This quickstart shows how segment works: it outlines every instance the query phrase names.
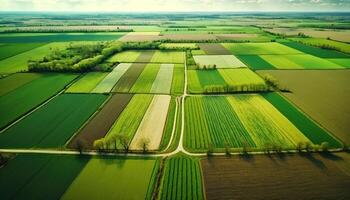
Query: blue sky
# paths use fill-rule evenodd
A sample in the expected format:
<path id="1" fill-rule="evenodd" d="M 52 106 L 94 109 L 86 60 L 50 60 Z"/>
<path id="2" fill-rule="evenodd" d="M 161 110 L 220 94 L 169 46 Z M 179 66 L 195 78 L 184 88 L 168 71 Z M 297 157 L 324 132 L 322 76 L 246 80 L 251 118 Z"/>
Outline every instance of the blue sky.
<path id="1" fill-rule="evenodd" d="M 0 10 L 3 11 L 109 11 L 141 12 L 156 11 L 350 11 L 350 0 L 0 0 Z"/>

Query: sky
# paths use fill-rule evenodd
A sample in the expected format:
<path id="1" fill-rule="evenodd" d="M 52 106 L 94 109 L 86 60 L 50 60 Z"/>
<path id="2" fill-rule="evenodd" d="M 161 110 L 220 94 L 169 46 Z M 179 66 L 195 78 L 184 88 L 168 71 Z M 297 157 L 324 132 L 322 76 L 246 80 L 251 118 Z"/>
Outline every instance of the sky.
<path id="1" fill-rule="evenodd" d="M 350 0 L 0 0 L 0 11 L 68 11 L 89 12 L 93 11 L 98 12 L 144 12 L 163 11 L 168 12 L 172 11 L 177 12 L 200 11 L 350 11 Z"/>

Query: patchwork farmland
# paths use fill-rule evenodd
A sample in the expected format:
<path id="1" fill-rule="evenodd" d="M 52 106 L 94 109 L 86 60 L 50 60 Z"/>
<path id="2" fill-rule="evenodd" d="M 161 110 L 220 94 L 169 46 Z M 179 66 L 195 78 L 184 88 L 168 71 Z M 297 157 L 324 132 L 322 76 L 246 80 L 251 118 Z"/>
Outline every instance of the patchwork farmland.
<path id="1" fill-rule="evenodd" d="M 350 22 L 349 13 L 303 13 L 264 12 L 234 13 L 228 12 L 156 13 L 72 13 L 68 15 L 37 12 L 0 12 L 0 185 L 1 199 L 138 199 L 350 199 L 348 188 L 350 175 L 349 138 L 349 90 L 350 44 L 345 42 Z M 147 7 L 143 1 L 132 7 Z M 71 8 L 78 8 L 86 2 L 80 2 Z M 213 7 L 224 2 L 209 4 Z M 312 2 L 315 7 L 322 2 Z M 195 2 L 185 2 L 191 6 Z M 105 4 L 112 8 L 115 4 Z"/>

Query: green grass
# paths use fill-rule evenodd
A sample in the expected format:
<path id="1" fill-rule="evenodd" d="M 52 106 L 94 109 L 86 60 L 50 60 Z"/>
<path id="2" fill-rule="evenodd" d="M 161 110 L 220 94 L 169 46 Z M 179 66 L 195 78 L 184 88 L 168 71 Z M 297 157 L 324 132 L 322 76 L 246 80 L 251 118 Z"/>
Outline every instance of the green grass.
<path id="1" fill-rule="evenodd" d="M 65 91 L 65 92 L 70 93 L 90 93 L 105 77 L 108 73 L 95 72 L 91 72 L 86 74 L 82 77 Z"/>
<path id="2" fill-rule="evenodd" d="M 48 103 L 14 125 L 1 134 L 0 135 L 0 148 L 29 148 L 33 147 L 46 148 L 52 148 L 64 146 L 66 142 L 81 126 L 99 107 L 106 100 L 107 96 L 96 94 L 64 94 L 55 98 Z"/>
<path id="3" fill-rule="evenodd" d="M 125 51 L 118 53 L 110 57 L 107 61 L 112 62 L 124 62 L 128 63 L 135 62 L 138 57 L 140 56 L 141 52 L 142 51 Z"/>
<path id="4" fill-rule="evenodd" d="M 0 46 L 0 60 L 11 57 L 16 55 L 33 49 L 41 46 L 45 44 L 46 43 L 26 43 L 22 44 L 5 44 Z"/>
<path id="5" fill-rule="evenodd" d="M 237 92 L 244 91 L 257 91 L 266 89 L 266 85 L 264 80 L 259 76 L 249 69 L 247 68 L 245 69 L 220 69 L 218 70 L 220 74 L 229 86 L 233 87 L 234 89 L 233 90 Z"/>
<path id="6" fill-rule="evenodd" d="M 171 94 L 178 95 L 183 93 L 184 87 L 184 66 L 181 64 L 175 64 L 174 66 L 173 73 L 172 86 L 171 90 Z"/>
<path id="7" fill-rule="evenodd" d="M 277 93 L 267 93 L 262 96 L 268 101 L 275 107 L 285 116 L 307 137 L 315 144 L 320 144 L 323 142 L 328 142 L 331 147 L 335 148 L 339 148 L 342 146 L 340 143 L 327 133 L 327 131 L 322 128 L 313 121 L 302 112 L 280 95 Z"/>
<path id="8" fill-rule="evenodd" d="M 308 45 L 319 47 L 326 46 L 327 48 L 329 47 L 338 51 L 345 53 L 350 54 L 350 44 L 345 43 L 331 40 L 316 38 L 290 38 L 291 40 L 302 43 Z"/>
<path id="9" fill-rule="evenodd" d="M 8 58 L 0 61 L 0 73 L 12 73 L 22 71 L 26 71 L 28 70 L 27 65 L 28 60 L 39 59 L 43 58 L 46 55 L 50 54 L 50 52 L 54 49 L 62 49 L 68 44 L 66 43 L 51 43 L 46 45 L 45 45 L 25 52 Z"/>
<path id="10" fill-rule="evenodd" d="M 299 54 L 303 53 L 299 51 L 276 42 L 268 42 L 266 43 L 223 43 L 223 46 L 233 53 L 235 55 L 267 55 L 271 54 L 273 55 L 294 54 Z"/>
<path id="11" fill-rule="evenodd" d="M 184 60 L 185 56 L 184 52 L 178 51 L 155 51 L 155 52 L 150 62 L 159 63 L 174 63 L 172 64 L 179 63 L 184 63 Z"/>
<path id="12" fill-rule="evenodd" d="M 255 70 L 264 70 L 275 69 L 275 67 L 269 63 L 267 62 L 259 56 L 257 55 L 238 55 L 237 58 L 239 59 L 249 67 L 250 69 Z"/>
<path id="13" fill-rule="evenodd" d="M 153 173 L 157 160 L 147 159 L 101 158 L 95 157 L 97 158 L 92 158 L 71 185 L 62 197 L 63 200 L 68 199 L 146 199 L 148 191 L 149 185 L 155 177 L 154 177 Z"/>
<path id="14" fill-rule="evenodd" d="M 184 146 L 192 151 L 201 151 L 208 149 L 209 145 L 213 145 L 214 148 L 224 148 L 226 145 L 233 148 L 241 147 L 243 142 L 246 142 L 249 146 L 253 147 L 256 145 L 250 136 L 228 102 L 225 97 L 220 96 L 206 97 L 201 97 L 198 96 L 186 98 L 185 107 L 185 129 Z"/>
<path id="15" fill-rule="evenodd" d="M 202 179 L 200 164 L 198 159 L 189 157 L 181 156 L 177 155 L 166 160 L 165 167 L 164 176 L 162 182 L 162 186 L 161 191 L 159 195 L 160 199 L 193 199 L 197 200 L 201 199 L 205 199 L 203 192 Z"/>
<path id="16" fill-rule="evenodd" d="M 207 67 L 216 65 L 216 68 L 238 68 L 245 67 L 247 66 L 243 63 L 236 57 L 232 55 L 196 55 L 198 56 L 193 56 L 196 63 L 197 64 L 202 68 L 205 66 Z"/>
<path id="17" fill-rule="evenodd" d="M 273 65 L 275 68 L 280 69 L 336 69 L 343 68 L 343 67 L 327 60 L 310 55 L 304 54 L 300 55 L 261 55 L 262 58 L 266 61 Z"/>
<path id="18" fill-rule="evenodd" d="M 160 64 L 150 64 L 152 63 L 148 64 L 147 65 L 133 86 L 130 90 L 131 93 L 149 93 L 156 78 L 160 68 Z"/>
<path id="19" fill-rule="evenodd" d="M 137 129 L 143 118 L 143 117 L 147 110 L 153 98 L 153 95 L 141 94 L 135 94 L 127 106 L 123 111 L 113 126 L 107 134 L 102 140 L 103 141 L 107 144 L 113 144 L 107 147 L 110 148 L 114 148 L 114 144 L 116 144 L 120 148 L 119 143 L 115 141 L 115 137 L 119 135 L 124 135 L 128 137 L 130 141 L 130 143 L 132 139 L 137 130 Z"/>
<path id="20" fill-rule="evenodd" d="M 0 128 L 2 128 L 13 121 L 20 117 L 46 100 L 57 93 L 61 90 L 75 78 L 77 77 L 77 75 L 69 74 L 46 74 L 46 75 L 30 82 L 10 92 L 5 95 L 0 97 L 0 113 L 6 113 L 6 115 L 0 115 Z"/>
<path id="21" fill-rule="evenodd" d="M 43 76 L 42 74 L 34 73 L 15 73 L 17 74 L 13 74 L 5 78 L 0 79 L 0 96 L 5 95 L 5 94 L 14 90 L 20 87 L 21 86 L 31 82 L 32 81 Z"/>
<path id="22" fill-rule="evenodd" d="M 191 93 L 203 93 L 206 91 L 206 87 L 213 86 L 226 86 L 226 82 L 225 81 L 217 70 L 188 70 L 189 89 Z"/>
<path id="23" fill-rule="evenodd" d="M 1 34 L 0 37 L 0 43 L 33 43 L 54 42 L 59 42 L 82 41 L 97 41 L 116 40 L 125 34 L 126 33 L 34 33 L 30 34 Z"/>
<path id="24" fill-rule="evenodd" d="M 89 159 L 89 157 L 82 157 L 59 155 L 22 154 L 18 155 L 5 166 L 0 169 L 0 185 L 2 193 L 1 197 L 3 200 L 12 199 L 35 199 L 39 200 L 50 199 L 59 199 L 73 181 L 80 171 L 85 165 Z"/>
<path id="25" fill-rule="evenodd" d="M 349 58 L 350 56 L 350 55 L 345 54 L 334 50 L 323 49 L 321 48 L 308 45 L 297 42 L 291 41 L 287 41 L 289 42 L 279 42 L 284 45 L 298 50 L 307 54 L 322 58 Z"/>
<path id="26" fill-rule="evenodd" d="M 174 64 L 161 64 L 160 68 L 152 86 L 151 91 L 151 93 L 162 94 L 170 94 L 171 90 L 172 80 L 173 74 Z"/>

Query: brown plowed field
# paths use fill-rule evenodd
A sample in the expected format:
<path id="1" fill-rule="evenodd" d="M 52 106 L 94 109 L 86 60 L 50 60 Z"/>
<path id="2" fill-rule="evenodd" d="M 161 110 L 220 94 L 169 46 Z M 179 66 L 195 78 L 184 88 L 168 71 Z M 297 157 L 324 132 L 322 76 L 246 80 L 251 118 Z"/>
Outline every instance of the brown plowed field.
<path id="1" fill-rule="evenodd" d="M 91 149 L 93 148 L 93 142 L 98 139 L 103 138 L 108 131 L 132 98 L 133 94 L 114 94 L 110 100 L 106 103 L 102 109 L 78 134 L 68 145 L 69 148 L 77 148 L 77 143 L 79 140 L 84 142 L 86 148 Z"/>
<path id="2" fill-rule="evenodd" d="M 227 49 L 220 44 L 214 43 L 202 43 L 197 45 L 200 47 L 201 51 L 202 50 L 208 55 L 232 55 L 232 53 Z"/>
<path id="3" fill-rule="evenodd" d="M 346 153 L 322 155 L 317 154 L 307 155 L 295 155 L 275 156 L 259 155 L 243 158 L 239 156 L 235 156 L 230 158 L 225 157 L 204 159 L 201 161 L 203 172 L 206 196 L 208 200 L 215 199 L 289 199 L 293 200 L 298 199 L 350 199 L 350 192 L 349 188 L 350 182 L 350 154 Z"/>

